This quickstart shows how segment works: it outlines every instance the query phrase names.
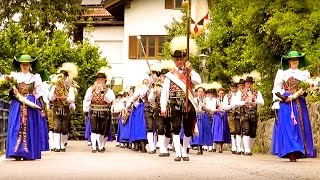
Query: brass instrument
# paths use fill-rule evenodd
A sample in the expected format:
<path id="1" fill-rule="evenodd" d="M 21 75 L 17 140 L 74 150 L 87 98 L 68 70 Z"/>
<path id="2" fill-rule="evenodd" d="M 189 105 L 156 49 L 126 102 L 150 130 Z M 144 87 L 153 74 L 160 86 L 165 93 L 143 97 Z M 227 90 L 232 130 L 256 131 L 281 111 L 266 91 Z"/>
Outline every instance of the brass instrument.
<path id="1" fill-rule="evenodd" d="M 57 98 L 57 99 L 62 97 L 67 97 L 68 95 L 68 89 L 69 91 L 68 87 L 65 86 L 64 81 L 62 77 L 60 77 L 58 81 L 57 81 L 55 85 L 56 85 L 54 93 Z M 66 98 L 64 99 L 60 99 L 59 101 L 55 101 L 59 104 L 56 105 L 69 106 L 69 103 L 68 103 Z"/>

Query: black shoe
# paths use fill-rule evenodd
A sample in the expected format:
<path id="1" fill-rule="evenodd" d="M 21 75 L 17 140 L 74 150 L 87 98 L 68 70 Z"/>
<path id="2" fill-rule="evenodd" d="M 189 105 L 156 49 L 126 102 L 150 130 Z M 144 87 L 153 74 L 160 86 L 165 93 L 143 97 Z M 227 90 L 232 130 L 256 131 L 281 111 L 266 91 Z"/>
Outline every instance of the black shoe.
<path id="1" fill-rule="evenodd" d="M 213 149 L 212 152 L 216 152 L 216 149 Z"/>
<path id="2" fill-rule="evenodd" d="M 236 154 L 236 151 L 232 151 L 231 150 L 232 154 Z"/>
<path id="3" fill-rule="evenodd" d="M 96 153 L 98 151 L 96 150 L 92 150 L 92 153 Z"/>
<path id="4" fill-rule="evenodd" d="M 173 161 L 181 161 L 181 157 L 177 157 L 173 159 L 175 160 Z"/>
<path id="5" fill-rule="evenodd" d="M 150 151 L 149 154 L 156 154 L 156 150 L 152 150 L 154 151 Z"/>
<path id="6" fill-rule="evenodd" d="M 190 148 L 187 148 L 187 154 L 189 154 Z"/>
<path id="7" fill-rule="evenodd" d="M 213 152 L 213 150 L 209 150 L 208 152 Z"/>
<path id="8" fill-rule="evenodd" d="M 245 153 L 242 155 L 248 156 L 252 156 L 252 153 L 250 151 L 249 153 Z"/>
<path id="9" fill-rule="evenodd" d="M 66 146 L 67 146 L 68 143 L 63 144 Z"/>
<path id="10" fill-rule="evenodd" d="M 53 148 L 49 151 L 55 151 L 55 148 Z"/>
<path id="11" fill-rule="evenodd" d="M 54 152 L 60 152 L 60 149 L 55 149 Z"/>
<path id="12" fill-rule="evenodd" d="M 165 153 L 161 153 L 160 152 L 159 157 L 165 157 Z"/>
<path id="13" fill-rule="evenodd" d="M 104 149 L 98 149 L 97 151 L 101 153 L 105 152 L 102 150 Z"/>
<path id="14" fill-rule="evenodd" d="M 89 143 L 86 145 L 91 146 L 92 146 L 92 143 Z"/>
<path id="15" fill-rule="evenodd" d="M 182 157 L 183 161 L 189 161 L 189 157 Z"/>
<path id="16" fill-rule="evenodd" d="M 237 155 L 241 155 L 243 153 L 239 152 L 236 152 Z"/>
<path id="17" fill-rule="evenodd" d="M 102 150 L 104 153 L 106 151 L 105 147 L 103 147 Z"/>
<path id="18" fill-rule="evenodd" d="M 15 157 L 15 160 L 18 161 L 23 161 L 23 158 L 21 157 Z"/>
<path id="19" fill-rule="evenodd" d="M 120 145 L 116 145 L 115 147 L 120 147 Z"/>
<path id="20" fill-rule="evenodd" d="M 63 152 L 66 152 L 66 149 L 64 148 L 59 151 Z"/>
<path id="21" fill-rule="evenodd" d="M 223 151 L 221 150 L 219 150 L 219 153 L 223 153 Z"/>

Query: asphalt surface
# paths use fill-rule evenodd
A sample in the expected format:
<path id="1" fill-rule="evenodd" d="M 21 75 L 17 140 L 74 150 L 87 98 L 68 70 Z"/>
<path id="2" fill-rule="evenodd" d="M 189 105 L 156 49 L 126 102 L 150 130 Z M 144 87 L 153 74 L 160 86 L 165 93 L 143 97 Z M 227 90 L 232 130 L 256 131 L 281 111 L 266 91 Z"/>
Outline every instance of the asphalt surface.
<path id="1" fill-rule="evenodd" d="M 33 161 L 21 161 L 7 160 L 1 157 L 0 164 L 0 180 L 19 179 L 65 179 L 63 180 L 72 179 L 118 179 L 116 180 L 128 179 L 132 180 L 137 179 L 181 179 L 185 180 L 194 179 L 256 179 L 263 180 L 278 179 L 320 179 L 320 158 L 308 159 L 302 159 L 295 163 L 290 162 L 286 159 L 282 159 L 269 155 L 254 155 L 250 157 L 244 156 L 234 155 L 226 151 L 221 154 L 205 152 L 203 156 L 196 155 L 197 151 L 190 150 L 190 162 L 174 162 L 174 152 L 171 152 L 171 156 L 162 158 L 158 157 L 158 153 L 152 155 L 144 153 L 136 152 L 126 149 L 115 148 L 115 143 L 107 143 L 107 151 L 104 153 L 99 153 L 93 154 L 85 141 L 70 141 L 67 147 L 67 152 L 61 152 L 57 153 L 53 152 L 44 152 L 41 160 Z"/>

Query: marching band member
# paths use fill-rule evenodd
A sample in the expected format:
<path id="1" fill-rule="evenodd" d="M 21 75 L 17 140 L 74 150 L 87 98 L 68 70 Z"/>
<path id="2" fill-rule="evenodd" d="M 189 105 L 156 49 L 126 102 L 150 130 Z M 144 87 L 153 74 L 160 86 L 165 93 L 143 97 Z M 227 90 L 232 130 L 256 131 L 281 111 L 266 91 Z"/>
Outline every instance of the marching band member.
<path id="1" fill-rule="evenodd" d="M 235 135 L 236 133 L 236 148 L 237 146 L 236 154 L 239 155 L 244 154 L 244 149 L 242 135 L 242 131 L 243 133 L 242 127 L 240 121 L 240 107 L 239 107 L 234 104 L 233 104 L 235 107 L 235 119 L 234 119 L 236 130 Z M 239 76 L 235 76 L 234 78 L 233 76 L 233 81 L 236 83 L 238 88 L 237 93 L 242 91 L 243 89 L 244 91 L 244 78 Z M 243 76 L 245 76 L 244 74 Z"/>
<path id="2" fill-rule="evenodd" d="M 12 88 L 9 95 L 10 95 L 11 101 L 8 120 L 8 125 L 6 151 L 6 158 L 14 158 L 18 161 L 23 160 L 30 160 L 41 159 L 41 136 L 40 123 L 39 123 L 42 119 L 40 118 L 44 111 L 40 112 L 40 107 L 32 102 L 36 102 L 38 98 L 42 96 L 42 83 L 40 75 L 36 73 L 39 62 L 38 63 L 37 59 L 32 59 L 30 55 L 22 55 L 19 59 L 15 59 L 13 63 L 14 70 L 18 72 L 11 73 L 9 77 L 15 79 L 17 82 L 17 86 Z M 26 97 L 21 99 L 21 96 Z"/>
<path id="3" fill-rule="evenodd" d="M 166 74 L 166 77 L 163 84 L 163 88 L 161 92 L 160 100 L 161 112 L 162 116 L 166 117 L 168 116 L 172 118 L 172 125 L 173 141 L 175 148 L 176 154 L 175 161 L 181 161 L 182 158 L 185 161 L 189 161 L 189 157 L 187 151 L 191 137 L 193 133 L 194 119 L 195 121 L 196 115 L 195 110 L 197 106 L 195 102 L 194 103 L 194 98 L 191 92 L 189 92 L 189 99 L 190 105 L 187 110 L 185 106 L 185 102 L 186 78 L 191 78 L 190 79 L 190 85 L 193 84 L 197 85 L 201 83 L 201 79 L 199 74 L 193 70 L 190 62 L 185 62 L 186 52 L 186 44 L 187 39 L 184 37 L 177 37 L 171 40 L 171 44 L 172 58 L 174 59 L 176 66 L 173 70 Z M 190 40 L 190 55 L 196 54 L 197 50 L 195 41 Z M 182 149 L 181 151 L 180 138 L 181 125 L 183 123 L 184 134 Z M 190 76 L 186 77 L 186 73 L 188 71 L 190 72 Z M 190 90 L 192 92 L 192 87 L 188 85 Z M 169 111 L 167 110 L 169 104 Z M 167 102 L 170 100 L 170 103 Z"/>
<path id="4" fill-rule="evenodd" d="M 213 117 L 213 124 L 212 128 L 213 136 L 213 141 L 217 144 L 219 145 L 219 153 L 222 153 L 223 151 L 223 147 L 224 143 L 230 143 L 231 139 L 230 132 L 226 110 L 224 108 L 223 104 L 224 94 L 224 90 L 220 84 L 221 88 L 217 88 L 217 96 L 216 100 L 215 107 L 213 107 L 214 116 Z"/>
<path id="5" fill-rule="evenodd" d="M 210 107 L 211 103 L 209 99 L 206 98 L 205 93 L 206 84 L 201 84 L 197 89 L 197 97 L 195 101 L 197 102 L 199 109 L 196 110 L 197 116 L 197 126 L 199 131 L 197 135 L 193 136 L 192 140 L 192 144 L 198 146 L 198 151 L 197 155 L 202 155 L 203 153 L 203 146 L 211 146 L 213 143 L 211 129 L 211 117 L 212 115 Z"/>
<path id="6" fill-rule="evenodd" d="M 112 103 L 115 99 L 115 95 L 112 89 L 108 88 L 106 84 L 108 76 L 108 72 L 110 72 L 110 69 L 106 67 L 102 67 L 98 72 L 96 76 L 96 80 L 94 84 L 87 89 L 84 99 L 86 106 L 89 107 L 90 120 L 91 124 L 91 135 L 92 149 L 92 153 L 96 153 L 97 149 L 97 143 L 98 145 L 98 152 L 104 153 L 105 149 L 104 144 L 104 139 L 108 132 L 109 133 L 111 122 L 111 107 Z"/>
<path id="7" fill-rule="evenodd" d="M 54 84 L 50 90 L 49 95 L 49 99 L 52 103 L 53 116 L 54 124 L 54 132 L 55 152 L 61 152 L 59 151 L 66 152 L 65 144 L 68 137 L 69 128 L 70 120 L 70 115 L 71 111 L 75 108 L 75 99 L 76 87 L 74 86 L 73 79 L 77 77 L 78 73 L 78 69 L 76 65 L 72 63 L 64 63 L 60 69 L 58 70 L 59 74 L 55 76 L 53 80 Z"/>
<path id="8" fill-rule="evenodd" d="M 249 155 L 251 157 L 252 153 L 251 151 L 254 139 L 256 137 L 256 133 L 258 117 L 258 106 L 262 106 L 264 104 L 264 100 L 260 91 L 253 89 L 253 84 L 255 81 L 254 77 L 252 77 L 252 73 L 246 77 L 245 82 L 245 87 L 244 89 L 237 92 L 235 104 L 236 106 L 240 107 L 240 121 L 243 131 L 243 143 L 245 152 L 244 155 Z M 260 78 L 257 75 L 256 79 Z"/>
<path id="9" fill-rule="evenodd" d="M 274 96 L 274 107 L 278 110 L 276 123 L 274 126 L 274 134 L 272 144 L 273 148 L 271 152 L 281 158 L 289 158 L 291 162 L 296 162 L 300 158 L 312 158 L 316 156 L 313 141 L 312 129 L 305 98 L 306 94 L 305 89 L 301 87 L 300 83 L 303 82 L 309 83 L 310 73 L 306 71 L 299 70 L 299 68 L 307 66 L 307 60 L 304 53 L 301 53 L 296 51 L 292 51 L 283 57 L 281 64 L 283 69 L 278 71 L 275 79 L 273 92 Z"/>
<path id="10" fill-rule="evenodd" d="M 145 108 L 149 108 L 148 98 L 150 91 L 152 83 L 148 74 L 144 74 L 143 82 L 141 86 L 137 88 L 133 95 L 130 99 L 128 104 L 126 108 L 129 109 L 129 106 L 133 108 L 131 112 L 129 121 L 130 125 L 130 142 L 134 143 L 134 147 L 133 150 L 135 151 L 139 151 L 139 150 L 143 153 L 147 152 L 146 148 L 147 136 L 147 126 L 145 114 Z"/>
<path id="11" fill-rule="evenodd" d="M 235 82 L 231 82 L 230 85 L 230 90 L 228 94 L 224 96 L 223 102 L 223 106 L 226 111 L 227 111 L 228 115 L 228 121 L 230 129 L 231 139 L 231 150 L 232 154 L 236 154 L 237 150 L 236 139 L 236 131 L 241 131 L 240 126 L 240 122 L 238 123 L 237 124 L 235 115 L 236 117 L 234 102 L 236 97 L 237 89 L 237 85 Z"/>
<path id="12" fill-rule="evenodd" d="M 43 105 L 46 106 L 42 108 L 46 109 L 46 114 L 42 116 L 42 119 L 40 123 L 41 127 L 41 137 L 42 147 L 42 151 L 48 151 L 49 149 L 49 145 L 53 145 L 49 142 L 48 124 L 46 123 L 48 122 L 47 118 L 47 114 L 49 107 L 49 94 L 50 88 L 47 82 L 49 81 L 49 77 L 46 71 L 44 70 L 39 70 L 38 72 L 40 75 L 42 80 L 42 84 L 43 96 L 40 98 L 39 99 L 40 101 L 44 101 L 39 103 L 39 106 Z M 49 134 L 52 135 L 54 134 Z"/>
<path id="13" fill-rule="evenodd" d="M 114 118 L 114 122 L 117 121 L 117 123 L 113 123 L 117 125 L 116 126 L 115 128 L 118 130 L 116 131 L 117 137 L 116 142 L 116 147 L 119 147 L 120 146 L 120 142 L 119 133 L 121 132 L 118 132 L 119 120 L 122 111 L 125 107 L 123 103 L 122 96 L 123 92 L 119 92 L 116 96 L 116 98 L 112 105 L 111 110 L 111 111 L 113 115 L 112 117 Z"/>

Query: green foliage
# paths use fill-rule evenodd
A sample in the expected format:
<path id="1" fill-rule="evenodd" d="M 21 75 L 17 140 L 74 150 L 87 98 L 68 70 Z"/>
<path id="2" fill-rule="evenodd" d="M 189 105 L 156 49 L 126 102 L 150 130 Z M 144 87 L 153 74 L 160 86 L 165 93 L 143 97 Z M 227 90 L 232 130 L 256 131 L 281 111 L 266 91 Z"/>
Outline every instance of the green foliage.
<path id="1" fill-rule="evenodd" d="M 57 27 L 57 23 L 64 24 L 65 26 L 69 26 L 69 30 L 72 30 L 74 28 L 71 23 L 77 20 L 82 10 L 81 5 L 81 0 L 61 0 L 57 1 L 49 0 L 18 0 L 20 1 L 12 0 L 0 0 L 0 22 L 4 24 L 4 25 L 8 25 L 8 20 L 12 20 L 15 14 L 20 13 L 21 17 L 19 23 L 26 32 L 32 31 L 33 32 L 38 32 L 46 30 L 45 33 L 51 38 L 53 34 Z"/>
<path id="2" fill-rule="evenodd" d="M 33 57 L 37 57 L 43 68 L 47 70 L 51 74 L 56 73 L 57 69 L 65 62 L 73 62 L 78 66 L 79 76 L 76 80 L 80 87 L 76 101 L 77 111 L 82 112 L 82 101 L 87 88 L 94 82 L 94 76 L 101 66 L 107 66 L 107 62 L 105 58 L 101 58 L 99 50 L 97 46 L 94 46 L 85 41 L 82 43 L 73 43 L 69 37 L 69 35 L 62 31 L 57 30 L 53 34 L 51 39 L 47 38 L 46 31 L 35 32 L 37 33 L 31 32 L 25 33 L 22 27 L 12 22 L 8 27 L 0 32 L 0 42 L 3 46 L 0 50 L 0 70 L 2 74 L 10 73 L 10 69 L 14 56 L 18 57 L 22 54 L 29 54 Z"/>
<path id="3" fill-rule="evenodd" d="M 303 0 L 299 1 L 295 0 L 274 0 L 270 1 L 260 0 L 213 0 L 211 10 L 210 8 L 211 22 L 206 33 L 204 33 L 196 39 L 201 50 L 208 53 L 207 66 L 209 70 L 209 81 L 219 81 L 225 84 L 235 75 L 240 75 L 256 70 L 262 74 L 262 81 L 259 88 L 263 95 L 265 100 L 265 106 L 260 109 L 261 118 L 266 119 L 271 116 L 270 107 L 272 100 L 272 96 L 271 92 L 273 85 L 273 80 L 280 63 L 281 56 L 292 50 L 296 50 L 305 53 L 311 64 L 307 69 L 314 74 L 318 72 L 320 63 L 319 59 L 320 55 L 320 0 Z M 177 20 L 167 27 L 168 33 L 171 38 L 178 35 L 185 34 L 186 30 L 186 14 L 184 11 L 183 22 Z M 169 46 L 165 46 L 165 50 L 162 54 L 164 58 L 169 58 Z M 199 63 L 197 59 L 192 59 L 193 64 Z"/>

